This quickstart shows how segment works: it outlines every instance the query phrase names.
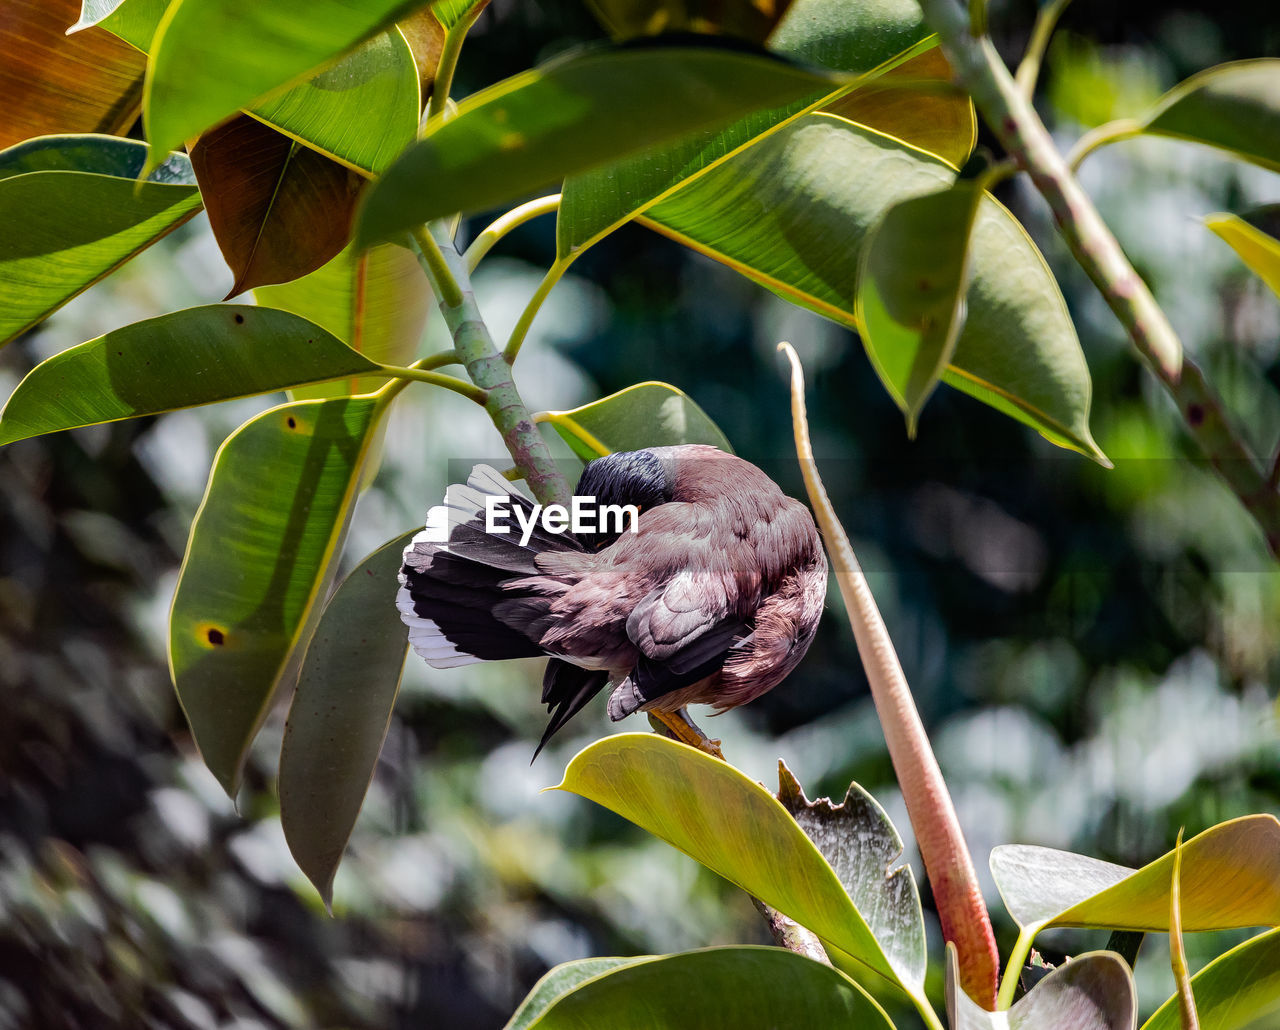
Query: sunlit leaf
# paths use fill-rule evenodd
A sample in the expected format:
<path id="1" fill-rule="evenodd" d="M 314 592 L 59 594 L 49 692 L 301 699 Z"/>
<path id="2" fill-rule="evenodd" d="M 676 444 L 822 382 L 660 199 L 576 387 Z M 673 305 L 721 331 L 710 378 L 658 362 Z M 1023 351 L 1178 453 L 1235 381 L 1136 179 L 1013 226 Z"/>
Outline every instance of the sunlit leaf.
<path id="1" fill-rule="evenodd" d="M 140 100 L 144 59 L 135 49 L 100 28 L 66 37 L 66 28 L 76 20 L 79 6 L 76 0 L 6 0 L 0 22 L 0 147 L 6 147 L 31 137 L 53 133 L 124 132 L 136 117 Z"/>
<path id="2" fill-rule="evenodd" d="M 1171 90 L 1141 123 L 1146 132 L 1188 140 L 1228 150 L 1237 157 L 1280 171 L 1280 59 L 1268 58 L 1222 64 L 1198 73 Z"/>
<path id="3" fill-rule="evenodd" d="M 142 168 L 144 145 L 111 137 L 90 135 L 40 138 L 0 152 L 0 343 L 15 337 L 200 211 L 201 200 L 185 156 L 174 155 L 145 183 L 134 181 Z"/>
<path id="4" fill-rule="evenodd" d="M 170 615 L 169 636 L 170 667 L 178 696 L 204 760 L 226 791 L 236 796 L 246 754 L 277 690 L 292 682 L 329 585 L 354 504 L 361 470 L 384 405 L 376 399 L 360 397 L 298 402 L 275 407 L 249 421 L 226 440 L 218 452 L 201 507 L 193 524 Z"/>
<path id="5" fill-rule="evenodd" d="M 1191 979 L 1202 1025 L 1213 1030 L 1239 1030 L 1273 1025 L 1275 1020 L 1264 1022 L 1265 1018 L 1280 1015 L 1280 928 L 1252 938 L 1213 960 Z M 1180 1030 L 1181 1025 L 1176 997 L 1170 997 L 1143 1026 L 1142 1030 Z"/>
<path id="6" fill-rule="evenodd" d="M 584 1030 L 607 1027 L 611 1030 L 656 1030 L 660 1028 L 697 1028 L 701 1030 L 775 1030 L 780 1027 L 820 1027 L 824 1030 L 892 1030 L 892 1025 L 880 1007 L 851 980 L 833 968 L 781 948 L 729 947 L 708 949 L 630 962 L 559 995 L 530 1026 L 530 1030 Z"/>
<path id="7" fill-rule="evenodd" d="M 1007 910 L 1022 927 L 1079 926 L 1166 932 L 1169 925 L 1169 893 L 1174 856 L 1172 851 L 1137 870 L 1064 851 L 1028 845 L 1011 845 L 994 848 L 989 864 Z M 1253 815 L 1218 824 L 1193 838 L 1182 846 L 1181 905 L 1183 928 L 1188 931 L 1280 925 L 1280 820 L 1270 815 Z"/>
<path id="8" fill-rule="evenodd" d="M 438 18 L 439 11 L 445 4 L 438 2 L 433 8 L 420 10 L 397 24 L 409 47 L 417 70 L 420 90 L 420 107 L 424 106 L 431 92 L 445 38 L 445 30 Z"/>
<path id="9" fill-rule="evenodd" d="M 241 114 L 200 137 L 191 150 L 191 160 L 217 242 L 235 277 L 228 298 L 259 285 L 286 282 L 313 271 L 338 254 L 346 243 L 357 196 L 365 181 L 360 175 L 252 118 Z"/>
<path id="10" fill-rule="evenodd" d="M 951 185 L 955 172 L 943 161 L 832 115 L 808 115 L 743 152 L 647 211 L 642 221 L 741 272 L 785 298 L 855 329 L 854 303 L 859 257 L 868 231 L 891 204 Z M 980 207 L 971 241 L 971 276 L 965 325 L 942 380 L 1034 428 L 1051 441 L 1105 462 L 1087 426 L 1092 384 L 1078 340 L 1056 281 L 1029 237 L 1004 207 L 988 196 Z"/>
<path id="11" fill-rule="evenodd" d="M 868 72 L 893 56 L 910 52 L 930 35 L 920 8 L 913 0 L 794 0 L 767 44 L 770 50 L 797 60 L 847 72 Z"/>
<path id="12" fill-rule="evenodd" d="M 99 26 L 126 41 L 139 50 L 145 52 L 149 50 L 155 30 L 172 0 L 82 0 L 80 19 L 67 32 L 72 33 L 94 26 Z"/>
<path id="13" fill-rule="evenodd" d="M 790 5 L 791 0 L 646 0 L 587 0 L 588 5 L 601 23 L 617 39 L 665 33 L 691 32 L 730 36 L 761 44 L 769 37 Z"/>
<path id="14" fill-rule="evenodd" d="M 695 402 L 677 388 L 659 381 L 638 384 L 576 409 L 542 413 L 538 420 L 549 422 L 579 457 L 586 461 L 614 452 L 688 443 L 708 444 L 733 454 L 727 438 Z"/>
<path id="15" fill-rule="evenodd" d="M 461 211 L 480 210 L 560 178 L 697 130 L 720 125 L 756 108 L 784 104 L 804 96 L 828 94 L 841 79 L 759 54 L 712 48 L 654 47 L 602 49 L 571 55 L 506 80 L 461 102 L 456 118 L 436 120 L 423 139 L 408 149 L 370 189 L 362 206 L 357 238 L 363 245 L 387 239 L 429 219 Z"/>
<path id="16" fill-rule="evenodd" d="M 31 371 L 14 392 L 0 415 L 0 444 L 60 430 L 103 423 L 282 389 L 302 383 L 366 373 L 377 367 L 318 326 L 286 312 L 252 306 L 216 305 L 189 309 L 134 323 L 50 357 Z M 180 367 L 173 361 L 180 354 Z"/>
<path id="17" fill-rule="evenodd" d="M 946 994 L 951 1030 L 1132 1030 L 1136 1024 L 1137 1002 L 1132 974 L 1118 956 L 1109 952 L 1093 952 L 1073 957 L 1041 980 L 1007 1012 L 988 1012 L 971 1000 L 960 987 L 957 981 L 954 944 L 947 944 L 947 971 Z"/>
<path id="18" fill-rule="evenodd" d="M 502 1030 L 526 1030 L 559 997 L 587 981 L 616 968 L 638 961 L 645 961 L 649 958 L 643 956 L 632 958 L 602 957 L 581 959 L 563 963 L 551 969 L 537 982 Z"/>
<path id="19" fill-rule="evenodd" d="M 924 1006 L 922 963 L 914 956 L 907 958 L 898 941 L 880 942 L 832 869 L 790 814 L 768 791 L 731 766 L 694 749 L 652 734 L 619 734 L 590 745 L 572 760 L 558 789 L 571 791 L 609 808 L 687 854 L 815 933 L 825 944 L 834 961 L 857 961 L 903 989 Z M 883 896 L 896 896 L 896 880 Z M 879 871 L 886 884 L 893 870 Z"/>
<path id="20" fill-rule="evenodd" d="M 403 550 L 415 534 L 411 530 L 369 555 L 348 575 L 329 600 L 308 647 L 284 731 L 278 785 L 283 831 L 292 855 L 329 906 L 332 901 L 333 879 L 371 781 L 389 724 L 408 648 L 408 637 L 394 610 L 398 571 L 403 561 Z"/>
<path id="21" fill-rule="evenodd" d="M 1256 274 L 1276 295 L 1280 297 L 1280 240 L 1238 216 L 1226 213 L 1207 215 L 1204 223 L 1232 248 L 1248 268 Z M 1280 208 L 1271 208 L 1272 218 Z"/>
<path id="22" fill-rule="evenodd" d="M 432 9 L 433 15 L 437 18 L 444 28 L 449 29 L 459 24 L 478 9 L 482 9 L 488 4 L 489 0 L 437 0 Z"/>
<path id="23" fill-rule="evenodd" d="M 175 0 L 159 27 L 153 42 L 143 102 L 144 117 L 152 158 L 160 156 L 241 109 L 251 107 L 272 92 L 301 80 L 308 72 L 337 57 L 430 1 L 422 0 L 284 0 L 247 4 L 239 0 Z"/>
<path id="24" fill-rule="evenodd" d="M 906 416 L 908 435 L 914 437 L 919 414 L 953 358 L 965 315 L 971 233 L 982 191 L 972 182 L 962 182 L 946 189 L 901 201 L 891 206 L 868 234 L 859 271 L 855 313 L 867 352 L 888 392 Z"/>

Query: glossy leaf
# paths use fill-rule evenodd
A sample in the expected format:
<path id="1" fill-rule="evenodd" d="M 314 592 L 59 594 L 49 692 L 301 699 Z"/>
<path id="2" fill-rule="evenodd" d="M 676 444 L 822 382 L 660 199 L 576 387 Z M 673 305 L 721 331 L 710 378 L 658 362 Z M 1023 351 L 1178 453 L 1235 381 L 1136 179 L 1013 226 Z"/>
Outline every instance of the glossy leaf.
<path id="1" fill-rule="evenodd" d="M 283 831 L 292 855 L 329 907 L 332 902 L 333 879 L 370 784 L 390 721 L 408 648 L 405 629 L 393 610 L 404 549 L 415 533 L 411 530 L 369 555 L 347 576 L 328 602 L 307 650 L 284 732 L 278 784 Z"/>
<path id="2" fill-rule="evenodd" d="M 969 245 L 977 206 L 983 195 L 973 182 L 963 182 L 938 192 L 928 193 L 893 204 L 868 234 L 859 271 L 855 315 L 869 356 L 888 392 L 906 416 L 908 435 L 914 438 L 919 414 L 952 359 L 964 320 L 969 270 Z"/>
<path id="3" fill-rule="evenodd" d="M 178 696 L 205 762 L 230 796 L 236 796 L 247 751 L 278 689 L 287 686 L 296 672 L 332 576 L 354 503 L 363 464 L 384 406 L 370 397 L 300 402 L 274 407 L 246 423 L 223 443 L 215 460 L 204 499 L 193 523 L 170 615 L 169 664 Z"/>
<path id="4" fill-rule="evenodd" d="M 631 962 L 560 995 L 529 1028 L 535 1030 L 654 1030 L 696 1027 L 700 1030 L 774 1030 L 779 1027 L 820 1027 L 826 1030 L 892 1030 L 892 1025 L 880 1007 L 849 978 L 828 966 L 783 949 L 760 947 L 728 947 L 708 949 Z"/>
<path id="5" fill-rule="evenodd" d="M 647 960 L 644 956 L 635 958 L 600 957 L 580 959 L 560 964 L 549 971 L 537 982 L 502 1030 L 525 1030 L 535 1022 L 556 999 L 595 977 L 624 965 Z"/>
<path id="6" fill-rule="evenodd" d="M 99 26 L 126 41 L 139 50 L 145 52 L 149 50 L 155 31 L 172 0 L 82 0 L 80 19 L 66 32 L 73 33 L 95 26 Z"/>
<path id="7" fill-rule="evenodd" d="M 579 457 L 586 461 L 614 452 L 688 443 L 709 444 L 729 453 L 734 453 L 728 440 L 701 408 L 679 389 L 661 382 L 646 382 L 625 389 L 594 402 L 572 410 L 540 413 L 539 420 L 549 422 Z"/>
<path id="8" fill-rule="evenodd" d="M 645 213 L 646 224 L 740 271 L 785 298 L 855 329 L 854 303 L 858 261 L 868 231 L 891 204 L 950 185 L 955 172 L 941 160 L 831 115 L 808 115 L 727 161 Z M 973 233 L 966 323 L 942 380 L 1034 428 L 1051 441 L 1105 462 L 1087 426 L 1092 382 L 1064 301 L 1044 260 L 1016 220 L 990 196 L 982 201 Z"/>
<path id="9" fill-rule="evenodd" d="M 201 201 L 185 157 L 173 155 L 148 182 L 135 182 L 145 147 L 130 141 L 93 135 L 41 138 L 0 152 L 0 340 L 4 343 L 12 339 L 200 211 Z"/>
<path id="10" fill-rule="evenodd" d="M 963 91 L 953 85 L 951 68 L 940 47 L 933 47 L 893 68 L 856 90 L 822 107 L 824 112 L 840 116 L 938 156 L 956 168 L 963 166 L 972 153 L 977 137 L 977 124 L 972 102 Z"/>
<path id="11" fill-rule="evenodd" d="M 1240 1030 L 1274 1024 L 1275 1020 L 1264 1023 L 1265 1018 L 1280 1015 L 1280 928 L 1251 938 L 1210 962 L 1191 981 L 1202 1026 L 1216 1030 Z M 1143 1026 L 1142 1030 L 1180 1030 L 1181 1024 L 1176 997 L 1170 997 Z"/>
<path id="12" fill-rule="evenodd" d="M 826 859 L 859 911 L 864 913 L 871 930 L 898 969 L 905 970 L 911 983 L 923 983 L 927 964 L 924 921 L 919 895 L 911 868 L 905 863 L 903 841 L 879 804 L 856 783 L 851 783 L 842 802 L 838 806 L 825 797 L 809 802 L 800 785 L 783 762 L 779 760 L 779 789 L 776 797 Z"/>
<path id="13" fill-rule="evenodd" d="M 103 423 L 283 389 L 302 383 L 371 371 L 375 365 L 317 326 L 286 312 L 250 306 L 216 305 L 189 309 L 134 323 L 55 355 L 34 368 L 13 393 L 0 416 L 0 444 L 60 430 Z"/>
<path id="14" fill-rule="evenodd" d="M 957 982 L 954 944 L 947 944 L 947 971 L 946 994 L 951 1030 L 1133 1030 L 1136 1024 L 1137 1002 L 1132 973 L 1121 959 L 1112 952 L 1093 952 L 1074 957 L 1042 979 L 1007 1012 L 988 1012 L 968 998 Z"/>
<path id="15" fill-rule="evenodd" d="M 450 29 L 459 24 L 478 8 L 484 8 L 490 0 L 439 0 L 432 8 L 432 12 L 445 29 Z"/>
<path id="16" fill-rule="evenodd" d="M 362 245 L 385 240 L 427 220 L 456 212 L 481 210 L 562 177 L 695 131 L 723 124 L 751 110 L 830 92 L 841 81 L 835 76 L 808 70 L 762 55 L 712 48 L 641 47 L 600 50 L 568 56 L 504 81 L 461 102 L 456 118 L 435 121 L 425 137 L 404 153 L 371 188 L 362 207 L 357 237 Z"/>
<path id="17" fill-rule="evenodd" d="M 254 106 L 250 113 L 311 148 L 359 171 L 381 173 L 416 136 L 420 109 L 419 83 L 413 53 L 401 32 L 395 27 L 370 39 L 330 67 L 276 97 Z"/>
<path id="18" fill-rule="evenodd" d="M 993 849 L 990 867 L 1008 911 L 1022 927 L 1075 926 L 1166 932 L 1169 926 L 1169 892 L 1174 858 L 1173 851 L 1136 870 L 1065 851 L 1026 845 L 1008 845 Z M 1182 846 L 1181 901 L 1183 928 L 1188 931 L 1280 925 L 1280 820 L 1270 815 L 1253 815 L 1218 824 L 1193 838 Z"/>
<path id="19" fill-rule="evenodd" d="M 655 3 L 651 0 L 587 0 L 588 5 L 602 25 L 617 39 L 665 33 L 690 32 L 729 36 L 762 44 L 774 30 L 790 4 L 790 0 L 665 0 Z"/>
<path id="20" fill-rule="evenodd" d="M 159 26 L 153 42 L 143 101 L 144 122 L 154 158 L 278 90 L 296 82 L 431 0 L 274 0 L 268 3 L 245 4 L 240 0 L 175 0 Z"/>
<path id="21" fill-rule="evenodd" d="M 782 21 L 768 41 L 769 50 L 796 60 L 847 72 L 867 72 L 881 65 L 892 57 L 909 53 L 931 36 L 919 6 L 912 0 L 794 0 Z M 926 47 L 936 45 L 936 40 L 930 39 Z"/>
<path id="22" fill-rule="evenodd" d="M 346 243 L 356 200 L 365 180 L 356 173 L 246 115 L 239 115 L 200 137 L 191 150 L 191 159 L 217 243 L 235 277 L 228 298 L 259 285 L 290 281 L 315 270 L 337 255 Z"/>
<path id="23" fill-rule="evenodd" d="M 650 734 L 619 734 L 597 742 L 574 756 L 559 787 L 593 800 L 642 827 L 814 932 L 828 947 L 834 960 L 854 959 L 899 986 L 925 1006 L 920 966 L 913 960 L 903 962 L 897 941 L 880 942 L 828 863 L 783 806 L 768 791 L 731 766 L 687 746 Z"/>
<path id="24" fill-rule="evenodd" d="M 121 132 L 136 118 L 140 99 L 144 61 L 135 49 L 101 29 L 66 37 L 66 28 L 77 18 L 77 0 L 6 0 L 0 25 L 0 96 L 5 100 L 0 110 L 0 148 L 33 137 L 52 133 Z"/>
<path id="25" fill-rule="evenodd" d="M 1232 248 L 1248 268 L 1256 274 L 1276 295 L 1280 297 L 1280 240 L 1233 214 L 1221 213 L 1207 216 L 1204 220 L 1206 225 Z"/>
<path id="26" fill-rule="evenodd" d="M 1146 132 L 1188 140 L 1224 149 L 1243 159 L 1280 171 L 1280 59 L 1267 58 L 1222 64 L 1199 73 L 1182 83 L 1166 94 L 1142 123 Z"/>

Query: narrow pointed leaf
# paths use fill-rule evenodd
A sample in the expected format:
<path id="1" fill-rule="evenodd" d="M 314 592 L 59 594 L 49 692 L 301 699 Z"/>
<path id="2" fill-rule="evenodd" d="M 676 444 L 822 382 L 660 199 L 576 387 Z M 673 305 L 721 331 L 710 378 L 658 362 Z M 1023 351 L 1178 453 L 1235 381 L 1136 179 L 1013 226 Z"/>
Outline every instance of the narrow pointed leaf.
<path id="1" fill-rule="evenodd" d="M 1043 978 L 1007 1012 L 988 1012 L 969 999 L 958 984 L 953 945 L 948 944 L 946 993 L 951 1030 L 1133 1030 L 1136 1024 L 1137 1002 L 1132 972 L 1113 952 L 1095 952 L 1076 956 Z"/>
<path id="2" fill-rule="evenodd" d="M 346 243 L 357 196 L 365 181 L 360 175 L 249 116 L 240 115 L 200 137 L 191 150 L 191 160 L 217 242 L 236 279 L 227 297 L 261 285 L 291 281 L 320 267 L 340 252 Z"/>
<path id="3" fill-rule="evenodd" d="M 185 141 L 275 91 L 302 80 L 312 70 L 332 60 L 430 1 L 422 0 L 274 0 L 268 3 L 246 4 L 238 0 L 175 0 L 160 24 L 153 42 L 143 101 L 144 120 L 153 158 L 177 148 Z"/>
<path id="4" fill-rule="evenodd" d="M 709 949 L 634 961 L 592 979 L 556 998 L 530 1026 L 530 1030 L 650 1030 L 696 1027 L 700 1030 L 773 1030 L 780 1027 L 820 1027 L 832 1030 L 892 1030 L 892 1025 L 880 1007 L 848 977 L 828 966 L 783 949 L 760 947 L 730 947 Z"/>
<path id="5" fill-rule="evenodd" d="M 364 559 L 344 580 L 326 605 L 307 650 L 284 731 L 278 785 L 283 831 L 292 855 L 329 906 L 332 902 L 333 879 L 368 789 L 388 729 L 408 648 L 407 635 L 394 609 L 398 572 L 412 531 L 393 540 Z"/>
<path id="6" fill-rule="evenodd" d="M 5 101 L 0 109 L 0 148 L 32 137 L 54 133 L 123 132 L 136 117 L 141 94 L 144 58 L 132 47 L 101 29 L 66 37 L 66 29 L 76 18 L 79 5 L 74 0 L 6 0 L 0 26 L 0 96 Z"/>
<path id="7" fill-rule="evenodd" d="M 539 420 L 549 422 L 579 457 L 586 461 L 614 452 L 688 443 L 708 444 L 730 453 L 734 453 L 726 437 L 696 403 L 680 390 L 665 383 L 649 382 L 638 384 L 576 409 L 542 413 Z"/>
<path id="8" fill-rule="evenodd" d="M 992 874 L 1010 915 L 1023 927 L 1074 926 L 1165 932 L 1169 929 L 1169 893 L 1174 856 L 1172 851 L 1137 870 L 1067 852 L 1027 845 L 1011 845 L 994 848 L 991 857 Z M 1280 925 L 1280 820 L 1270 815 L 1253 815 L 1218 824 L 1193 838 L 1182 846 L 1181 911 L 1185 931 Z"/>
<path id="9" fill-rule="evenodd" d="M 185 310 L 134 323 L 49 358 L 27 374 L 0 413 L 0 445 L 46 433 L 290 388 L 299 384 L 369 372 L 377 367 L 320 327 L 287 312 L 250 306 L 216 305 Z M 181 355 L 181 374 L 176 374 L 175 355 Z"/>
<path id="10" fill-rule="evenodd" d="M 362 245 L 389 239 L 423 221 L 461 211 L 478 211 L 568 175 L 701 129 L 722 125 L 756 108 L 774 106 L 835 89 L 841 77 L 806 69 L 764 55 L 714 48 L 624 47 L 572 55 L 506 80 L 461 102 L 456 118 L 436 121 L 425 137 L 402 155 L 369 191 L 362 206 L 357 238 Z"/>
<path id="11" fill-rule="evenodd" d="M 583 983 L 611 970 L 640 961 L 647 961 L 647 956 L 629 958 L 607 957 L 586 958 L 563 963 L 551 969 L 537 982 L 502 1030 L 526 1030 L 557 998 L 573 990 Z"/>
<path id="12" fill-rule="evenodd" d="M 1191 979 L 1201 1023 L 1216 1030 L 1245 1030 L 1250 1027 L 1272 1026 L 1280 1012 L 1280 928 L 1252 938 L 1213 960 Z M 1142 1030 L 1180 1030 L 1181 1025 L 1176 995 L 1167 1000 L 1143 1026 Z"/>
<path id="13" fill-rule="evenodd" d="M 859 328 L 854 309 L 858 262 L 868 231 L 891 204 L 950 185 L 955 171 L 938 159 L 833 115 L 809 115 L 763 140 L 656 205 L 643 216 L 644 223 L 736 269 L 789 300 L 852 328 Z M 943 381 L 1031 426 L 1052 442 L 1105 462 L 1087 426 L 1092 389 L 1087 366 L 1058 285 L 1033 243 L 1005 208 L 989 196 L 981 203 L 973 232 L 967 318 Z"/>
<path id="14" fill-rule="evenodd" d="M 617 39 L 677 32 L 703 33 L 733 37 L 761 44 L 770 36 L 790 5 L 792 0 L 663 0 L 657 3 L 647 0 L 587 0 L 587 4 L 601 24 Z"/>
<path id="15" fill-rule="evenodd" d="M 897 952 L 882 945 L 826 860 L 776 798 L 732 766 L 679 743 L 651 734 L 620 734 L 591 745 L 572 760 L 558 789 L 571 791 L 607 807 L 664 840 L 815 933 L 828 947 L 834 960 L 859 962 L 890 981 L 927 1006 L 916 962 L 899 963 Z"/>
<path id="16" fill-rule="evenodd" d="M 124 40 L 140 51 L 147 52 L 150 48 L 154 32 L 172 0 L 82 0 L 80 19 L 67 32 L 76 33 L 94 26 L 99 26 Z"/>
<path id="17" fill-rule="evenodd" d="M 1177 86 L 1165 95 L 1142 123 L 1146 132 L 1197 142 L 1229 151 L 1237 157 L 1276 170 L 1280 170 L 1280 59 L 1266 58 L 1222 64 L 1199 73 Z"/>
<path id="18" fill-rule="evenodd" d="M 361 470 L 384 406 L 370 397 L 301 402 L 275 407 L 244 424 L 218 451 L 203 502 L 193 524 L 170 615 L 169 648 L 171 675 L 194 737 L 205 762 L 231 797 L 237 793 L 246 753 L 278 689 L 291 683 L 329 585 L 354 504 Z"/>
<path id="19" fill-rule="evenodd" d="M 1232 214 L 1221 213 L 1207 216 L 1204 220 L 1206 225 L 1232 248 L 1247 267 L 1257 275 L 1280 298 L 1280 240 L 1243 218 Z M 1277 221 L 1276 215 L 1280 212 L 1280 207 L 1272 207 L 1256 213 L 1270 221 Z"/>
<path id="20" fill-rule="evenodd" d="M 253 106 L 249 113 L 306 145 L 358 171 L 381 173 L 416 136 L 420 109 L 418 77 L 413 54 L 401 31 L 395 28 L 376 35 L 333 65 L 276 97 Z"/>
<path id="21" fill-rule="evenodd" d="M 12 339 L 200 211 L 201 201 L 185 157 L 174 155 L 146 182 L 136 183 L 146 147 L 131 141 L 93 135 L 40 138 L 0 152 L 0 344 Z"/>
<path id="22" fill-rule="evenodd" d="M 893 204 L 867 236 L 859 272 L 855 316 L 862 329 L 864 346 L 890 395 L 906 415 L 909 435 L 914 437 L 918 415 L 953 358 L 964 317 L 969 271 L 969 245 L 974 218 L 983 193 L 971 182 L 963 182 L 942 191 L 926 194 Z"/>

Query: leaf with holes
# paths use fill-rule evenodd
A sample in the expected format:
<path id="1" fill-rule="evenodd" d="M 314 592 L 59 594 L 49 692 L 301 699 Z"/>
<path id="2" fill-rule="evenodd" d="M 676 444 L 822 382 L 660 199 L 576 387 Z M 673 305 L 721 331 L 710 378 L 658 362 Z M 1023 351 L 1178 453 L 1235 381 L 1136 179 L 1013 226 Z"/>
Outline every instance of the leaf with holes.
<path id="1" fill-rule="evenodd" d="M 377 369 L 374 364 L 316 325 L 287 312 L 252 306 L 214 305 L 185 310 L 134 323 L 56 355 L 39 364 L 23 379 L 0 414 L 0 444 L 72 428 L 93 425 L 279 390 L 316 381 L 351 377 Z M 174 355 L 181 353 L 181 374 L 175 374 Z"/>
<path id="2" fill-rule="evenodd" d="M 334 573 L 356 497 L 362 469 L 386 403 L 380 399 L 361 397 L 295 402 L 270 409 L 241 426 L 220 448 L 189 538 L 170 615 L 169 652 L 171 675 L 200 753 L 219 782 L 232 798 L 237 793 L 247 752 L 278 690 L 290 687 Z"/>
<path id="3" fill-rule="evenodd" d="M 729 453 L 734 453 L 727 438 L 695 402 L 677 388 L 659 381 L 638 384 L 576 409 L 541 413 L 537 420 L 548 422 L 581 459 L 587 461 L 614 452 L 680 444 L 709 444 Z"/>
<path id="4" fill-rule="evenodd" d="M 131 141 L 93 134 L 38 138 L 0 152 L 0 284 L 0 343 L 8 342 L 199 212 L 201 201 L 186 156 L 173 155 L 143 183 L 135 181 L 144 164 L 145 146 Z"/>
<path id="5" fill-rule="evenodd" d="M 235 277 L 228 298 L 256 286 L 290 281 L 315 270 L 339 253 L 346 243 L 356 199 L 364 181 L 358 174 L 248 116 L 240 115 L 202 136 L 191 149 L 191 160 L 218 244 Z"/>
<path id="6" fill-rule="evenodd" d="M 1280 227 L 1280 205 L 1261 209 L 1243 217 L 1227 213 L 1212 214 L 1204 218 L 1205 225 L 1231 247 L 1244 264 L 1262 280 L 1276 295 L 1280 298 L 1280 239 L 1263 229 L 1263 225 Z"/>

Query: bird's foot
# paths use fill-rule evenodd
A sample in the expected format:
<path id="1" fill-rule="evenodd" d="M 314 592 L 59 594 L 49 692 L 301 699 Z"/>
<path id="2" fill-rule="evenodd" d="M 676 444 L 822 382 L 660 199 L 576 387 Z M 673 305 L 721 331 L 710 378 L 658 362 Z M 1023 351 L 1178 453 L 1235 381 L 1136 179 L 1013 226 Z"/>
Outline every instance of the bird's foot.
<path id="1" fill-rule="evenodd" d="M 710 738 L 691 720 L 686 709 L 682 708 L 674 712 L 651 710 L 647 713 L 651 725 L 656 732 L 701 750 L 720 760 L 724 760 L 720 740 Z"/>

